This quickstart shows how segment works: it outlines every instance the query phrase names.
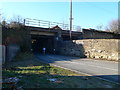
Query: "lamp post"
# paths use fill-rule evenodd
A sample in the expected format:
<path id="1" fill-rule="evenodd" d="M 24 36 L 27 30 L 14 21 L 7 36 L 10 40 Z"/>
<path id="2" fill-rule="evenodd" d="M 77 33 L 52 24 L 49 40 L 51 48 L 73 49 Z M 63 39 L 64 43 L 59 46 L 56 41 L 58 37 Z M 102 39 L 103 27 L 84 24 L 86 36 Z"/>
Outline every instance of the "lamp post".
<path id="1" fill-rule="evenodd" d="M 72 34 L 71 36 L 72 32 L 71 34 L 72 30 L 72 18 L 73 20 L 72 15 L 72 0 L 70 0 L 70 40 L 72 40 Z"/>

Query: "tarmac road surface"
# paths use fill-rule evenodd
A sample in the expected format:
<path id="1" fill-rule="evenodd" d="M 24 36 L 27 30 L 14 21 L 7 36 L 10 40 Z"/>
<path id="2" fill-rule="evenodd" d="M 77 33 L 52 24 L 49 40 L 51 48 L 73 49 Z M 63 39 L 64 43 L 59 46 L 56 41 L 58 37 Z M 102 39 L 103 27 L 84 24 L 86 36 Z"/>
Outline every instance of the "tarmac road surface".
<path id="1" fill-rule="evenodd" d="M 120 74 L 118 70 L 118 62 L 110 61 L 99 60 L 91 59 L 84 58 L 74 57 L 69 56 L 55 55 L 46 55 L 48 54 L 44 55 L 36 54 L 34 55 L 37 56 L 39 59 L 40 60 L 44 62 L 48 63 L 52 65 L 61 67 L 67 69 L 80 73 L 90 76 L 96 76 L 101 78 L 107 80 L 118 83 L 120 83 Z"/>

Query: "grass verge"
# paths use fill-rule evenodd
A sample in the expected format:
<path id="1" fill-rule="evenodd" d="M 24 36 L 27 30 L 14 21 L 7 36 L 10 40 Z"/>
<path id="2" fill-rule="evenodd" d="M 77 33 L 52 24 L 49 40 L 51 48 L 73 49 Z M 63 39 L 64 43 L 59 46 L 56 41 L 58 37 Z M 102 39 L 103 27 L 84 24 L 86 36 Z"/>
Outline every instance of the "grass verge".
<path id="1" fill-rule="evenodd" d="M 53 66 L 51 66 L 48 64 L 46 64 L 37 60 L 32 54 L 28 53 L 21 53 L 11 62 L 7 63 L 6 67 L 4 67 L 2 71 L 3 79 L 4 80 L 8 78 L 15 77 L 19 79 L 15 86 L 19 89 L 20 88 L 117 88 L 120 86 L 113 83 L 99 79 L 95 77 L 91 76 L 85 76 L 81 74 L 78 74 L 69 70 L 68 70 Z M 3 88 L 9 87 L 9 85 L 3 85 Z M 56 79 L 56 81 L 51 81 L 48 79 Z"/>

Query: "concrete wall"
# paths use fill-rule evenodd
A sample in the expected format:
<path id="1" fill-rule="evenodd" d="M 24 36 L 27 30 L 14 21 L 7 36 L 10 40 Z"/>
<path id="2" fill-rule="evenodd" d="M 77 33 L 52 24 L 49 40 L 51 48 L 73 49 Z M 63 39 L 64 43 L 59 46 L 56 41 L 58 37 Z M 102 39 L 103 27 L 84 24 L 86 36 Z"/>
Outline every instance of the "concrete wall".
<path id="1" fill-rule="evenodd" d="M 12 28 L 2 27 L 2 45 L 6 45 L 7 46 L 11 44 L 15 44 L 20 46 L 21 50 L 21 51 L 25 52 L 26 51 L 30 51 L 31 47 L 31 37 L 29 28 L 22 27 L 20 28 Z"/>
<path id="2" fill-rule="evenodd" d="M 9 45 L 6 47 L 7 51 L 6 49 L 7 53 L 7 56 L 6 54 L 7 58 L 6 57 L 7 61 L 12 61 L 12 60 L 16 55 L 19 51 L 20 50 L 20 46 L 13 44 Z"/>
<path id="3" fill-rule="evenodd" d="M 89 58 L 97 58 L 111 60 L 120 60 L 120 40 L 118 39 L 87 39 L 83 40 L 76 40 L 63 42 L 60 49 L 58 50 L 60 50 L 59 53 L 61 54 L 68 55 L 72 56 L 85 57 L 85 56 Z"/>
<path id="4" fill-rule="evenodd" d="M 6 49 L 4 45 L 0 45 L 0 65 L 4 64 L 5 63 L 6 53 Z"/>

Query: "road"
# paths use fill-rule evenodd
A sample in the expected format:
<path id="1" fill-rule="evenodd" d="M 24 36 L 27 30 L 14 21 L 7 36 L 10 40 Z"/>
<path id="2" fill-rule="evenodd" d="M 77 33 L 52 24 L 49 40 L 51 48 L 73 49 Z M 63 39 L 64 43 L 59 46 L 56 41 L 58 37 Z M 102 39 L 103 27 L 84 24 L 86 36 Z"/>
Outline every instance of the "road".
<path id="1" fill-rule="evenodd" d="M 74 57 L 67 56 L 55 55 L 44 55 L 36 54 L 36 55 L 39 59 L 40 60 L 44 62 L 48 63 L 52 65 L 61 67 L 67 69 L 80 73 L 90 76 L 96 76 L 100 78 L 108 80 L 114 82 L 120 83 L 120 80 L 118 79 L 120 72 L 118 75 L 118 62 L 108 61 L 99 60 L 91 59 L 84 58 Z"/>

